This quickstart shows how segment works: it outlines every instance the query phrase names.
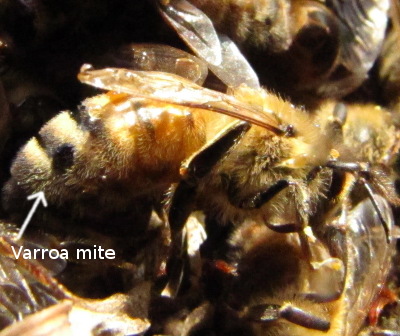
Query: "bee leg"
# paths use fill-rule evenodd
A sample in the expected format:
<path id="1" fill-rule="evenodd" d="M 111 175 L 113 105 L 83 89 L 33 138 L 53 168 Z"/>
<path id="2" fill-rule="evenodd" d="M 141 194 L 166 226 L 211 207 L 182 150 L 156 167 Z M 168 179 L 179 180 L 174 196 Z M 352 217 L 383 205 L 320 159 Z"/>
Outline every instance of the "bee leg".
<path id="1" fill-rule="evenodd" d="M 277 224 L 271 223 L 267 222 L 269 223 L 265 223 L 266 226 L 273 231 L 279 233 L 290 233 L 299 232 L 301 231 L 301 227 L 296 223 L 281 223 Z"/>
<path id="2" fill-rule="evenodd" d="M 230 203 L 238 208 L 251 210 L 252 209 L 258 209 L 268 202 L 283 190 L 292 185 L 296 185 L 296 182 L 284 179 L 278 181 L 273 185 L 267 188 L 267 189 L 240 201 L 234 200 L 231 194 Z M 296 223 L 279 223 L 281 224 L 266 223 L 267 227 L 276 232 L 281 233 L 285 233 L 298 232 L 303 229 Z"/>
<path id="3" fill-rule="evenodd" d="M 170 261 L 168 267 L 169 282 L 167 288 L 169 296 L 176 296 L 182 282 L 183 273 L 186 257 L 186 235 L 182 232 L 191 213 L 195 208 L 196 193 L 198 184 L 201 178 L 205 177 L 214 167 L 251 127 L 250 123 L 239 121 L 230 125 L 190 158 L 183 164 L 181 170 L 182 180 L 177 186 L 172 196 L 168 213 L 168 221 L 170 226 L 172 243 Z"/>
<path id="4" fill-rule="evenodd" d="M 239 121 L 232 124 L 197 152 L 190 157 L 182 166 L 181 171 L 182 179 L 173 193 L 168 214 L 169 223 L 172 232 L 178 232 L 182 229 L 194 207 L 196 192 L 199 181 L 208 174 L 214 167 L 252 126 L 246 122 Z"/>
<path id="5" fill-rule="evenodd" d="M 326 303 L 331 302 L 337 300 L 341 296 L 342 292 L 341 291 L 337 291 L 328 294 L 316 293 L 304 293 L 300 295 L 303 297 L 304 297 L 304 299 L 312 301 L 316 303 Z"/>
<path id="6" fill-rule="evenodd" d="M 187 238 L 186 233 L 183 229 L 179 234 L 175 235 L 175 236 L 170 255 L 171 255 L 170 259 L 167 264 L 168 281 L 161 293 L 161 296 L 172 298 L 176 297 L 182 285 L 183 279 L 184 278 L 185 260 L 187 260 L 187 247 Z"/>
<path id="7" fill-rule="evenodd" d="M 339 170 L 351 173 L 357 176 L 357 182 L 363 185 L 379 217 L 385 231 L 388 244 L 391 240 L 391 228 L 384 218 L 383 213 L 376 201 L 375 194 L 378 193 L 384 197 L 392 204 L 399 205 L 400 201 L 396 194 L 393 184 L 391 182 L 384 172 L 378 169 L 374 169 L 369 165 L 364 163 L 332 161 L 327 164 L 328 167 Z M 351 190 L 347 191 L 351 193 Z"/>
<path id="8" fill-rule="evenodd" d="M 310 329 L 324 331 L 328 331 L 330 328 L 330 322 L 324 319 L 314 315 L 290 304 L 286 304 L 282 306 L 274 304 L 261 304 L 249 308 L 245 315 L 247 319 L 257 322 L 270 322 L 275 321 L 282 318 L 294 324 Z"/>
<path id="9" fill-rule="evenodd" d="M 289 180 L 283 179 L 278 181 L 273 185 L 267 188 L 266 190 L 258 192 L 258 193 L 238 202 L 236 202 L 236 206 L 242 209 L 258 209 L 268 202 L 283 190 L 287 188 L 291 183 Z"/>

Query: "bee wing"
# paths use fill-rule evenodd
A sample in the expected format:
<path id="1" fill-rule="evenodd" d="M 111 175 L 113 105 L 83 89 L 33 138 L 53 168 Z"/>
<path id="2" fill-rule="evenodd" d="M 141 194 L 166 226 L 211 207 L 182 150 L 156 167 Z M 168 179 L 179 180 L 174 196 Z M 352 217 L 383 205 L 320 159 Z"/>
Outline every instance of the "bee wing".
<path id="1" fill-rule="evenodd" d="M 209 64 L 210 70 L 225 84 L 229 87 L 237 87 L 243 83 L 252 88 L 259 88 L 260 86 L 259 80 L 257 75 L 235 43 L 226 36 L 224 35 L 219 35 L 222 51 L 222 60 L 220 65 Z"/>
<path id="2" fill-rule="evenodd" d="M 146 319 L 138 318 L 133 318 L 123 312 L 119 312 L 120 308 L 112 302 L 116 300 L 112 297 L 106 299 L 94 301 L 87 299 L 65 300 L 47 308 L 37 312 L 10 326 L 0 332 L 0 336 L 91 336 L 103 334 L 112 335 L 141 335 L 150 328 L 150 324 Z M 96 309 L 93 305 L 101 306 L 111 308 L 112 312 L 104 312 L 100 309 Z"/>
<path id="3" fill-rule="evenodd" d="M 181 77 L 168 73 L 145 71 L 136 71 L 124 69 L 112 68 L 108 68 L 97 70 L 93 70 L 91 66 L 87 64 L 81 67 L 81 71 L 78 75 L 78 79 L 82 82 L 98 88 L 124 93 L 131 95 L 152 99 L 183 106 L 214 111 L 223 114 L 260 126 L 277 134 L 282 134 L 283 132 L 279 127 L 279 123 L 273 112 L 260 109 L 241 102 L 233 97 L 222 93 L 201 87 L 194 83 Z"/>
<path id="4" fill-rule="evenodd" d="M 0 328 L 18 320 L 23 316 L 31 314 L 53 304 L 59 300 L 68 297 L 68 293 L 63 291 L 62 287 L 51 276 L 46 269 L 34 260 L 26 260 L 21 256 L 17 260 L 13 255 L 14 251 L 18 251 L 19 246 L 4 236 L 0 240 Z"/>
<path id="5" fill-rule="evenodd" d="M 222 52 L 221 47 L 217 33 L 214 28 L 213 24 L 206 14 L 185 0 L 169 0 L 165 1 L 159 0 L 158 5 L 163 16 L 171 25 L 188 45 L 195 50 L 197 54 L 209 64 L 218 65 L 222 62 Z"/>
<path id="6" fill-rule="evenodd" d="M 257 75 L 235 43 L 226 36 L 217 33 L 212 22 L 206 14 L 185 0 L 171 0 L 164 4 L 160 0 L 159 5 L 160 11 L 164 17 L 178 33 L 195 54 L 206 61 L 212 72 L 225 84 L 229 87 L 236 87 L 241 84 L 245 84 L 250 87 L 255 88 L 260 88 L 259 80 Z"/>
<path id="7" fill-rule="evenodd" d="M 345 316 L 346 326 L 348 330 L 356 330 L 361 327 L 367 312 L 366 307 L 370 307 L 373 301 L 377 296 L 385 282 L 391 267 L 391 260 L 395 250 L 395 242 L 388 244 L 386 240 L 386 234 L 380 217 L 370 199 L 367 199 L 358 204 L 349 214 L 346 221 L 346 233 L 339 233 L 342 243 L 343 258 L 347 269 L 343 295 L 345 295 L 348 306 L 345 310 L 347 316 Z M 384 198 L 378 195 L 373 195 L 382 216 L 391 231 L 394 226 L 394 217 L 389 204 Z"/>
<path id="8" fill-rule="evenodd" d="M 65 336 L 72 336 L 70 322 L 68 318 L 68 314 L 71 310 L 72 306 L 72 302 L 68 301 L 65 301 L 42 310 L 8 327 L 0 332 L 0 336 Z"/>
<path id="9" fill-rule="evenodd" d="M 353 71 L 356 69 L 360 76 L 365 76 L 374 63 L 380 52 L 385 35 L 388 19 L 388 13 L 390 4 L 390 0 L 349 0 L 345 1 L 339 0 L 332 0 L 331 6 L 341 22 L 340 26 L 342 38 L 341 58 L 343 63 L 348 70 Z"/>
<path id="10" fill-rule="evenodd" d="M 206 63 L 199 58 L 182 50 L 165 45 L 157 44 L 133 44 L 125 45 L 118 49 L 107 54 L 96 66 L 108 66 L 111 64 L 113 66 L 135 70 L 146 71 L 158 71 L 172 73 L 179 75 L 196 83 L 202 85 L 208 74 L 208 69 Z"/>

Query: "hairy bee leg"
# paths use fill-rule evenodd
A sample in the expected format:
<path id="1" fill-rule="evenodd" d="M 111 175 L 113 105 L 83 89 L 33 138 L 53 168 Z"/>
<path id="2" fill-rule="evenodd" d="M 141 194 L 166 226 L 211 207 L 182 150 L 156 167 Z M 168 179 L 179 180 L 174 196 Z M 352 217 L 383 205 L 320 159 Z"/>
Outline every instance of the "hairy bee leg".
<path id="1" fill-rule="evenodd" d="M 273 185 L 267 188 L 267 189 L 256 194 L 239 202 L 230 199 L 231 204 L 239 208 L 244 209 L 258 209 L 267 203 L 283 190 L 292 185 L 296 186 L 296 182 L 284 179 L 278 181 Z M 272 230 L 278 233 L 288 233 L 299 232 L 304 228 L 295 223 L 281 223 L 277 224 L 271 223 L 266 223 L 266 226 Z"/>
<path id="2" fill-rule="evenodd" d="M 196 192 L 199 180 L 207 175 L 220 160 L 224 157 L 231 147 L 237 143 L 246 132 L 250 129 L 251 125 L 246 122 L 239 121 L 232 124 L 197 152 L 182 165 L 181 174 L 183 178 L 174 191 L 170 204 L 168 215 L 168 220 L 171 230 L 172 247 L 171 248 L 171 256 L 168 268 L 169 281 L 163 292 L 172 297 L 176 296 L 180 288 L 182 282 L 184 270 L 186 249 L 185 248 L 186 236 L 182 231 L 191 213 L 194 209 L 195 205 Z"/>
<path id="3" fill-rule="evenodd" d="M 314 315 L 290 304 L 286 304 L 282 306 L 273 304 L 260 304 L 262 305 L 252 306 L 246 314 L 246 318 L 247 318 L 256 322 L 266 322 L 275 321 L 282 318 L 294 324 L 310 329 L 324 331 L 328 331 L 330 328 L 330 322 L 324 319 Z"/>
<path id="4" fill-rule="evenodd" d="M 178 232 L 182 229 L 194 207 L 195 196 L 197 187 L 199 180 L 207 175 L 214 167 L 251 127 L 249 123 L 240 121 L 232 124 L 208 143 L 201 149 L 197 152 L 182 165 L 181 171 L 182 179 L 174 191 L 170 204 L 168 218 L 172 233 Z"/>
<path id="5" fill-rule="evenodd" d="M 390 243 L 392 239 L 391 234 L 391 229 L 382 214 L 382 211 L 379 207 L 376 201 L 375 197 L 374 188 L 373 184 L 367 181 L 373 177 L 373 173 L 370 166 L 360 163 L 346 162 L 335 161 L 328 163 L 328 167 L 341 170 L 355 174 L 359 174 L 362 176 L 357 179 L 358 182 L 362 184 L 367 192 L 370 199 L 378 215 L 384 229 L 387 238 L 387 242 Z M 389 191 L 387 197 L 391 203 L 398 203 L 396 196 L 392 196 L 392 192 Z M 351 189 L 346 192 L 350 193 Z M 379 186 L 377 188 L 379 191 Z"/>
<path id="6" fill-rule="evenodd" d="M 185 234 L 183 229 L 176 237 L 175 235 L 175 240 L 171 250 L 171 255 L 174 257 L 171 257 L 167 265 L 168 277 L 168 281 L 161 293 L 162 296 L 172 298 L 176 297 L 182 284 L 184 272 L 186 255 L 185 251 L 186 251 L 187 238 Z"/>

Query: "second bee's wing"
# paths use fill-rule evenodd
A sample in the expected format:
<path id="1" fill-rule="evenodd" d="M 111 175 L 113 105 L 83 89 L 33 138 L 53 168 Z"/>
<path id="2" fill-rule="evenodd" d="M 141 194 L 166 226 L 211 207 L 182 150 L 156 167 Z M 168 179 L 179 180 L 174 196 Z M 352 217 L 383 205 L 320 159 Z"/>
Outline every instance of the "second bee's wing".
<path id="1" fill-rule="evenodd" d="M 35 260 L 25 260 L 21 254 L 17 259 L 15 255 L 21 246 L 15 243 L 3 235 L 0 239 L 0 328 L 17 321 L 22 317 L 36 312 L 46 307 L 55 303 L 59 300 L 69 297 L 69 293 L 60 286 L 47 269 L 41 265 Z M 59 266 L 55 265 L 56 269 Z"/>
<path id="2" fill-rule="evenodd" d="M 341 247 L 347 272 L 344 287 L 343 295 L 347 298 L 344 302 L 349 306 L 343 310 L 347 313 L 344 317 L 346 332 L 342 335 L 350 335 L 362 325 L 369 310 L 373 302 L 379 294 L 385 283 L 391 266 L 391 259 L 395 251 L 395 244 L 394 240 L 388 245 L 386 241 L 386 234 L 380 217 L 370 199 L 367 199 L 358 204 L 348 215 L 346 221 L 346 228 L 344 232 L 337 231 L 339 239 L 330 241 L 342 241 Z M 388 202 L 382 197 L 378 195 L 373 195 L 381 215 L 388 225 L 390 231 L 394 225 L 394 219 L 392 211 Z"/>
<path id="3" fill-rule="evenodd" d="M 158 0 L 158 5 L 163 16 L 179 34 L 179 35 L 193 51 L 195 54 L 206 62 L 213 73 L 225 84 L 229 87 L 236 87 L 241 84 L 245 84 L 250 87 L 255 88 L 260 88 L 259 80 L 257 75 L 235 43 L 226 36 L 217 33 L 213 24 L 209 17 L 203 12 L 185 0 L 170 0 L 164 1 Z"/>
<path id="4" fill-rule="evenodd" d="M 224 35 L 220 35 L 220 39 L 222 51 L 222 60 L 220 65 L 209 64 L 210 70 L 225 84 L 230 87 L 237 87 L 243 83 L 252 88 L 260 88 L 259 78 L 242 53 L 231 39 Z"/>
<path id="5" fill-rule="evenodd" d="M 186 79 L 173 74 L 160 72 L 144 71 L 137 71 L 115 68 L 107 68 L 94 71 L 90 65 L 83 65 L 78 76 L 80 81 L 98 88 L 114 91 L 140 97 L 152 99 L 174 104 L 213 111 L 255 124 L 277 134 L 283 134 L 278 121 L 273 111 L 269 111 L 257 108 L 241 102 L 233 97 L 222 93 L 204 88 Z"/>
<path id="6" fill-rule="evenodd" d="M 348 70 L 353 71 L 355 70 L 365 77 L 379 55 L 385 34 L 388 20 L 389 0 L 369 0 L 365 1 L 359 0 L 331 0 L 331 6 L 341 21 L 341 33 L 343 42 L 341 52 L 342 62 Z"/>
<path id="7" fill-rule="evenodd" d="M 158 71 L 176 74 L 195 82 L 200 85 L 203 84 L 208 74 L 208 70 L 206 62 L 197 57 L 182 50 L 161 44 L 152 44 L 146 43 L 140 44 L 132 43 L 127 45 L 124 45 L 116 50 L 112 50 L 99 60 L 101 61 L 96 63 L 96 67 L 112 66 L 135 70 L 146 71 Z"/>
<path id="8" fill-rule="evenodd" d="M 212 22 L 207 15 L 185 0 L 168 0 L 166 1 L 158 1 L 160 11 L 163 16 L 172 26 L 178 33 L 184 41 L 196 51 L 196 53 L 208 63 L 215 65 L 219 65 L 222 60 L 222 52 L 218 36 L 215 30 Z"/>

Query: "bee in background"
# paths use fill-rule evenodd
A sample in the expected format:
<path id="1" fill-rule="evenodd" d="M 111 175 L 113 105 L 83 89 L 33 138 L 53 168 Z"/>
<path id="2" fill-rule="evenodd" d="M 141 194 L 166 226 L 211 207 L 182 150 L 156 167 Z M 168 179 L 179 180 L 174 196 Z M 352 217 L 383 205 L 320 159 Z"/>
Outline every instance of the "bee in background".
<path id="1" fill-rule="evenodd" d="M 325 230 L 324 237 L 311 243 L 312 255 L 304 255 L 304 251 L 298 238 L 292 234 L 278 234 L 261 225 L 251 221 L 246 221 L 236 230 L 231 239 L 231 251 L 228 255 L 229 262 L 236 269 L 230 279 L 230 285 L 225 286 L 225 299 L 228 306 L 237 311 L 237 318 L 249 323 L 252 335 L 326 335 L 355 336 L 365 326 L 368 315 L 386 282 L 387 277 L 390 271 L 392 258 L 395 252 L 395 242 L 386 243 L 386 233 L 381 224 L 382 215 L 392 231 L 394 223 L 393 214 L 387 201 L 375 194 L 375 201 L 381 210 L 380 215 L 370 200 L 364 200 L 346 214 L 342 213 L 333 218 L 327 218 L 322 226 Z M 394 332 L 387 335 L 398 335 Z M 376 327 L 375 332 L 380 335 Z"/>
<path id="2" fill-rule="evenodd" d="M 400 123 L 400 102 L 399 98 L 400 88 L 400 59 L 397 52 L 400 45 L 399 43 L 400 31 L 400 6 L 397 0 L 391 0 L 390 21 L 390 27 L 389 25 L 387 36 L 384 42 L 381 54 L 378 63 L 378 77 L 376 81 L 379 85 L 378 89 L 380 97 L 384 104 L 390 108 L 393 112 L 393 120 L 397 127 Z"/>
<path id="3" fill-rule="evenodd" d="M 196 308 L 190 311 L 186 308 L 175 314 L 172 311 L 160 332 L 176 336 L 198 335 L 210 330 L 217 334 L 230 335 L 317 335 L 354 336 L 361 330 L 368 333 L 362 335 L 382 335 L 373 317 L 380 312 L 377 303 L 385 294 L 385 284 L 392 267 L 392 258 L 395 252 L 395 240 L 387 244 L 386 232 L 382 226 L 382 216 L 388 225 L 391 236 L 395 219 L 389 204 L 383 197 L 376 195 L 374 201 L 379 205 L 380 215 L 370 200 L 366 199 L 350 210 L 341 209 L 337 216 L 332 217 L 328 214 L 320 226 L 324 232 L 314 241 L 310 242 L 311 254 L 305 250 L 298 235 L 291 233 L 283 234 L 272 231 L 263 224 L 250 220 L 246 220 L 238 226 L 228 239 L 228 248 L 219 260 L 208 260 L 208 266 L 203 271 L 203 296 L 199 295 Z M 385 329 L 385 335 L 398 335 L 397 331 Z M 392 294 L 391 303 L 397 299 Z"/>
<path id="4" fill-rule="evenodd" d="M 245 5 L 235 0 L 222 3 L 211 1 L 190 0 L 158 1 L 162 14 L 194 52 L 210 64 L 212 71 L 225 68 L 229 61 L 225 61 L 224 51 L 224 42 L 218 38 L 224 34 L 236 44 L 254 67 L 263 84 L 301 103 L 314 102 L 316 98 L 330 97 L 335 98 L 341 97 L 353 91 L 366 79 L 370 70 L 380 51 L 385 34 L 388 14 L 389 0 L 371 0 L 362 2 L 358 0 L 342 2 L 297 1 L 280 0 L 265 2 L 249 1 Z M 240 67 L 241 72 L 250 74 L 251 71 Z M 227 85 L 237 86 L 234 80 Z M 234 53 L 226 53 L 229 57 Z"/>

